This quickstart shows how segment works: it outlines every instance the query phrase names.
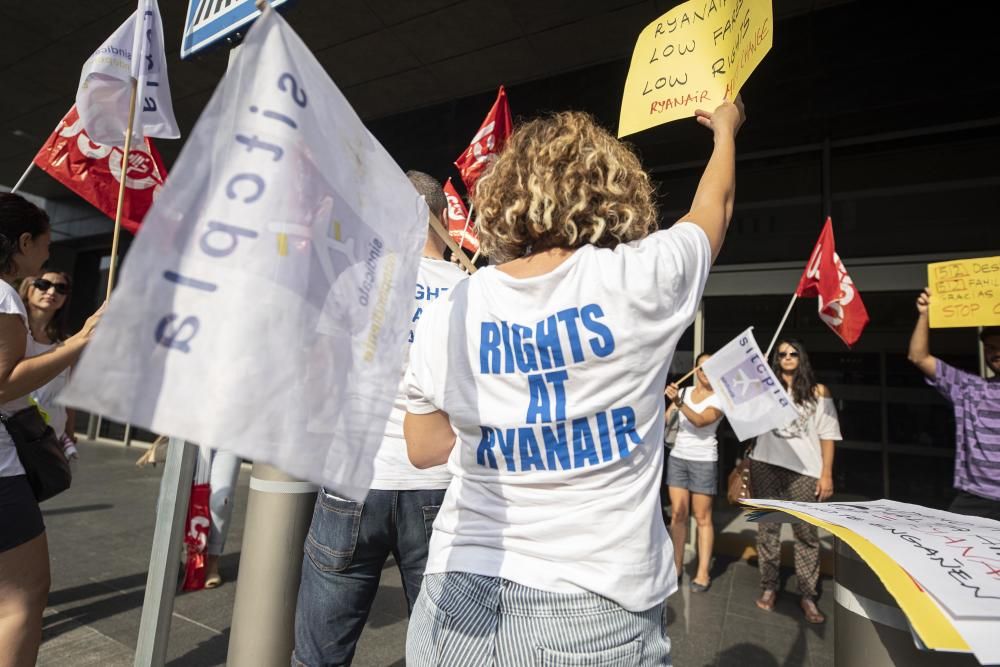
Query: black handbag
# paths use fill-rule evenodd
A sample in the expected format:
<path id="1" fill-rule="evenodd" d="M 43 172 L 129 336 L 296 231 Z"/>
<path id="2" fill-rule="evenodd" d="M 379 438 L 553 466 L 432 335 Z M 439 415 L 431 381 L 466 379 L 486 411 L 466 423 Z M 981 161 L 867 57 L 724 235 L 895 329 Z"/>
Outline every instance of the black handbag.
<path id="1" fill-rule="evenodd" d="M 36 499 L 40 503 L 70 488 L 72 473 L 60 442 L 54 431 L 45 421 L 36 406 L 32 405 L 9 415 L 0 414 L 0 420 L 10 435 L 14 442 L 19 459 L 26 473 L 27 479 Z"/>

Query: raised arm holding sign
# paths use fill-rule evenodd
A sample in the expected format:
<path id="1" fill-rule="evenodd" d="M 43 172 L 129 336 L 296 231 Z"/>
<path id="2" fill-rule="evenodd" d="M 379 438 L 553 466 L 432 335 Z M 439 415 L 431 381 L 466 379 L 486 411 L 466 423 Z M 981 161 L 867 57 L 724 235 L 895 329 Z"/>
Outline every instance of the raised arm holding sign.
<path id="1" fill-rule="evenodd" d="M 733 3 L 692 0 L 676 7 L 648 25 L 640 34 L 633 53 L 622 101 L 618 135 L 622 137 L 673 120 L 693 116 L 697 108 L 714 108 L 725 98 L 734 99 L 752 72 L 771 48 L 773 36 L 771 0 L 745 0 Z"/>

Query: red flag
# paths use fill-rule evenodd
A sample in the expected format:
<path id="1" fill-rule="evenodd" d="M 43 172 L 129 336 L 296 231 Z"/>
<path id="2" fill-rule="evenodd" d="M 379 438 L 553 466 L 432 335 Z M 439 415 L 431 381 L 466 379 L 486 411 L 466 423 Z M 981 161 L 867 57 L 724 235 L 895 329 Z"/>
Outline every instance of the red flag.
<path id="1" fill-rule="evenodd" d="M 474 253 L 479 250 L 479 242 L 470 224 L 467 228 L 468 212 L 461 198 L 449 178 L 443 187 L 448 203 L 447 211 L 449 235 L 462 247 Z"/>
<path id="2" fill-rule="evenodd" d="M 850 347 L 858 340 L 869 319 L 868 314 L 857 289 L 836 252 L 832 224 L 832 220 L 828 217 L 801 278 L 796 293 L 799 297 L 818 297 L 818 307 L 819 317 Z"/>
<path id="3" fill-rule="evenodd" d="M 468 191 L 472 192 L 476 182 L 489 163 L 502 149 L 512 130 L 512 123 L 505 88 L 501 85 L 495 102 L 469 146 L 456 160 L 455 164 Z"/>
<path id="4" fill-rule="evenodd" d="M 211 489 L 209 484 L 200 484 L 192 483 L 184 540 L 187 552 L 183 590 L 199 590 L 204 588 L 206 576 L 205 552 L 211 523 L 210 504 Z"/>
<path id="5" fill-rule="evenodd" d="M 111 218 L 115 217 L 121 174 L 122 149 L 92 142 L 84 130 L 75 106 L 69 111 L 35 157 L 33 163 Z M 151 139 L 146 138 L 142 144 L 137 144 L 130 150 L 123 210 L 122 226 L 134 234 L 163 184 L 167 172 Z"/>

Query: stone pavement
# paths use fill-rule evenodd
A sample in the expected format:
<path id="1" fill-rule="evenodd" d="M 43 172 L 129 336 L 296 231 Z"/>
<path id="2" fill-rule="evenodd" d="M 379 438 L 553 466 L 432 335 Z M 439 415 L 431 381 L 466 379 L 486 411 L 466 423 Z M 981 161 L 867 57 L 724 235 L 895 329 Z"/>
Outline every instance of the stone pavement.
<path id="1" fill-rule="evenodd" d="M 132 665 L 154 524 L 154 511 L 162 467 L 138 469 L 133 466 L 142 449 L 83 442 L 80 471 L 72 489 L 42 505 L 50 542 L 53 583 L 45 618 L 43 643 L 38 664 L 43 667 L 123 667 Z M 802 621 L 794 592 L 794 575 L 786 576 L 785 591 L 773 613 L 760 612 L 753 604 L 758 591 L 756 569 L 744 561 L 718 559 L 711 590 L 705 594 L 690 593 L 685 586 L 669 600 L 668 632 L 673 644 L 673 662 L 679 667 L 789 667 L 796 666 L 833 667 L 833 584 L 824 579 L 824 594 L 818 603 L 829 619 L 823 627 L 808 626 Z M 177 595 L 172 624 L 167 664 L 188 667 L 225 665 L 249 473 L 245 467 L 241 474 L 231 531 L 221 565 L 226 582 L 217 589 Z M 398 572 L 390 562 L 385 568 L 379 593 L 353 663 L 359 667 L 403 665 L 406 625 L 406 612 Z"/>

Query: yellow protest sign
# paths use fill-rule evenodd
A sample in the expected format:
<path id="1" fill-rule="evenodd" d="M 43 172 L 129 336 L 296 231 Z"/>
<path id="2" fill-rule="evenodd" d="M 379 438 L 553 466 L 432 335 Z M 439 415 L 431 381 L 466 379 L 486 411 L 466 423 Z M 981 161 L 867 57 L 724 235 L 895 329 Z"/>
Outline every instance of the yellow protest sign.
<path id="1" fill-rule="evenodd" d="M 618 133 L 621 137 L 676 119 L 693 116 L 696 108 L 711 110 L 720 104 L 724 96 L 733 100 L 749 76 L 772 46 L 773 28 L 771 0 L 691 0 L 676 7 L 648 25 L 640 34 L 634 50 L 623 96 Z"/>
<path id="2" fill-rule="evenodd" d="M 928 284 L 931 290 L 930 315 L 930 326 L 934 328 L 986 326 L 1000 325 L 1000 256 L 932 263 L 928 265 Z"/>

